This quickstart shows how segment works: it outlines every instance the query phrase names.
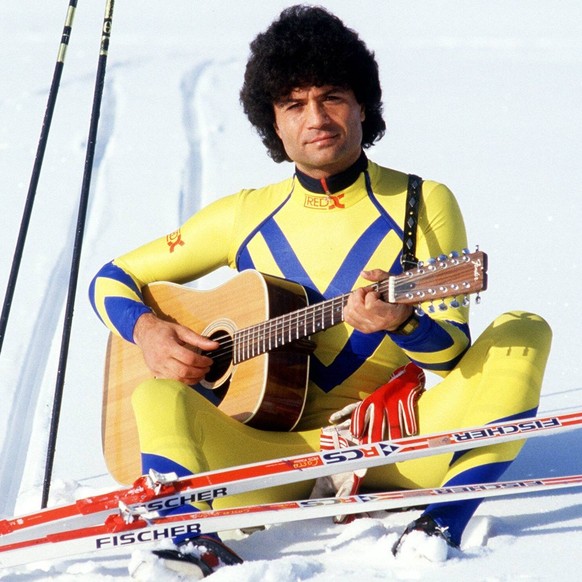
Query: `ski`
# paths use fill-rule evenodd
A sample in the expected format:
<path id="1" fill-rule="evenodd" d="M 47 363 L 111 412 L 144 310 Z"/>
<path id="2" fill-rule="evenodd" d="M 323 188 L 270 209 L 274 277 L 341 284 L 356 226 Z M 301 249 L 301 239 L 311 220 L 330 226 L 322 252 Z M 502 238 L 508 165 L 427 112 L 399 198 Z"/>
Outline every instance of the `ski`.
<path id="1" fill-rule="evenodd" d="M 160 517 L 156 514 L 137 514 L 128 509 L 126 514 L 111 514 L 102 524 L 49 534 L 43 537 L 0 546 L 0 567 L 11 567 L 47 559 L 68 558 L 83 554 L 128 552 L 140 544 L 151 544 L 186 534 L 196 535 L 214 532 L 329 517 L 336 515 L 399 509 L 428 504 L 437 501 L 444 502 L 475 498 L 486 498 L 578 487 L 582 486 L 582 474 L 556 477 L 473 484 L 460 486 L 420 489 L 355 495 L 346 497 L 313 499 L 256 505 Z"/>
<path id="2" fill-rule="evenodd" d="M 215 498 L 319 477 L 341 472 L 361 469 L 423 457 L 532 437 L 549 435 L 561 431 L 582 428 L 582 411 L 503 422 L 457 430 L 398 439 L 265 461 L 202 473 L 177 479 L 175 475 L 152 474 L 139 478 L 133 486 L 80 499 L 74 503 L 0 521 L 0 540 L 4 543 L 14 542 L 31 537 L 98 524 L 121 505 L 137 510 L 154 511 L 173 508 L 186 503 L 205 501 L 210 502 Z"/>

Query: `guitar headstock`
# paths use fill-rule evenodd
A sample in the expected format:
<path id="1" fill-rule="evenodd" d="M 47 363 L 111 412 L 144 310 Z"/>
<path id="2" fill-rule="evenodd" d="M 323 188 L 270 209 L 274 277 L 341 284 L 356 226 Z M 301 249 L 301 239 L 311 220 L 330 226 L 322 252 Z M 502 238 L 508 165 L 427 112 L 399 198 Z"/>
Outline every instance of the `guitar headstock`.
<path id="1" fill-rule="evenodd" d="M 394 303 L 417 304 L 427 301 L 449 297 L 463 296 L 482 291 L 487 288 L 487 255 L 480 250 L 472 253 L 466 252 L 462 254 L 454 253 L 446 257 L 442 256 L 428 261 L 418 267 L 389 278 L 388 302 Z"/>

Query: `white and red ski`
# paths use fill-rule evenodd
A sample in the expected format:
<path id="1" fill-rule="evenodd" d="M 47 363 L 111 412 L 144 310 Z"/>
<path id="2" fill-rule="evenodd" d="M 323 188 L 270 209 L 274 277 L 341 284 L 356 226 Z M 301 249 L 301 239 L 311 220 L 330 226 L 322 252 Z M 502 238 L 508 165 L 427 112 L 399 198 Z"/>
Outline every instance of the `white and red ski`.
<path id="1" fill-rule="evenodd" d="M 205 533 L 334 516 L 341 514 L 350 514 L 402 508 L 428 504 L 438 500 L 442 502 L 474 498 L 485 498 L 577 487 L 582 486 L 582 474 L 558 477 L 518 480 L 447 487 L 353 495 L 349 497 L 314 499 L 265 504 L 160 517 L 156 515 L 112 514 L 102 524 L 49 534 L 45 536 L 0 546 L 0 567 L 11 567 L 44 560 L 69 557 L 83 554 L 128 552 L 140 544 L 152 544 L 184 534 L 194 536 Z"/>
<path id="2" fill-rule="evenodd" d="M 548 435 L 561 431 L 582 428 L 582 411 L 575 411 L 474 427 L 369 444 L 266 461 L 203 473 L 178 479 L 163 475 L 145 476 L 137 480 L 133 486 L 81 499 L 74 503 L 0 521 L 0 543 L 10 543 L 55 532 L 64 531 L 102 523 L 110 513 L 122 506 L 137 510 L 156 511 L 198 501 L 211 501 L 215 498 L 315 478 L 332 474 L 399 462 L 421 457 L 496 444 L 509 441 Z"/>

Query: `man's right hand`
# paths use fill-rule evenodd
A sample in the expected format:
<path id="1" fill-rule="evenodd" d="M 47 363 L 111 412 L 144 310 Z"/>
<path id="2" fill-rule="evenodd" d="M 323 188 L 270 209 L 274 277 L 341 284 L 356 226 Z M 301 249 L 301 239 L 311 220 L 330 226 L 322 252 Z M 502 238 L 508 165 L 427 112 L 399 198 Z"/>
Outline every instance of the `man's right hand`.
<path id="1" fill-rule="evenodd" d="M 219 348 L 219 343 L 211 340 L 182 325 L 162 320 L 152 313 L 146 313 L 139 317 L 134 328 L 134 341 L 142 350 L 145 362 L 155 377 L 160 378 L 177 380 L 187 384 L 197 384 L 208 372 L 213 362 L 211 358 L 201 354 L 200 351 L 211 351 Z"/>

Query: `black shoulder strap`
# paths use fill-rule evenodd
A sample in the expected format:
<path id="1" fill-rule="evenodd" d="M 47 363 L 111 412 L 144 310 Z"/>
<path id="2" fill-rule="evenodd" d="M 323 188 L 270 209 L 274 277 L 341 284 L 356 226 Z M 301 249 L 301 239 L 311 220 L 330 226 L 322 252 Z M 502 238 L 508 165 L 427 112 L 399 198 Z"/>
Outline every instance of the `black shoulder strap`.
<path id="1" fill-rule="evenodd" d="M 412 174 L 408 176 L 408 187 L 405 211 L 403 247 L 401 262 L 404 271 L 411 269 L 417 266 L 418 262 L 416 255 L 416 238 L 419 208 L 420 204 L 422 188 L 422 178 Z"/>

